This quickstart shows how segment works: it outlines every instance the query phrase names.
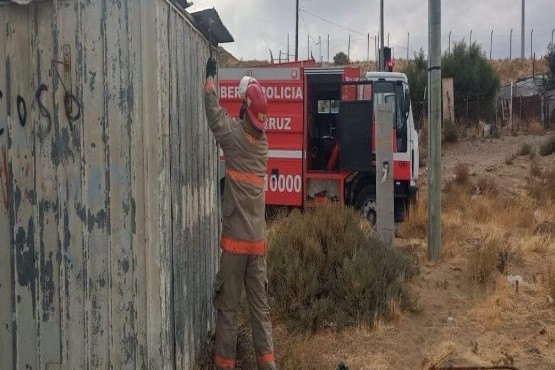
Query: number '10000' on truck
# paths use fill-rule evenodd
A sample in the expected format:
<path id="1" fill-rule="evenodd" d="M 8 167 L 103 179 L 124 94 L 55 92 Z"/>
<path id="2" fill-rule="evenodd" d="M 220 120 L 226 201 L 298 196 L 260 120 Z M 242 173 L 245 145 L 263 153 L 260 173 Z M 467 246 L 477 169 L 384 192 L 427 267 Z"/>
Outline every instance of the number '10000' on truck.
<path id="1" fill-rule="evenodd" d="M 375 107 L 378 100 L 382 99 L 393 104 L 395 113 L 391 128 L 393 151 L 394 216 L 397 221 L 403 221 L 407 206 L 417 193 L 419 168 L 418 135 L 412 113 L 407 75 L 394 72 L 369 72 L 362 77 L 358 67 L 320 67 L 311 61 L 242 68 L 221 68 L 218 73 L 220 102 L 232 117 L 238 117 L 241 104 L 238 87 L 241 78 L 248 75 L 256 78 L 264 90 L 268 101 L 267 130 L 269 148 L 268 169 L 265 179 L 266 205 L 271 206 L 309 207 L 328 202 L 338 202 L 358 208 L 374 223 L 376 218 Z M 222 176 L 220 182 L 222 190 L 226 179 Z"/>

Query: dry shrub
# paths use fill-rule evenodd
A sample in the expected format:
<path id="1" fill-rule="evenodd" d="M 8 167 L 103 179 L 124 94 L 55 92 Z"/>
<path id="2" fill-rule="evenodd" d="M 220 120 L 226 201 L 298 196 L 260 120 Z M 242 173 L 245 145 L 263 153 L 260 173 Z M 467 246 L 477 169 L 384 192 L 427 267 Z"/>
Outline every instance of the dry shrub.
<path id="1" fill-rule="evenodd" d="M 480 241 L 477 245 L 473 246 L 469 253 L 467 263 L 468 272 L 471 280 L 477 283 L 486 283 L 490 282 L 498 271 L 502 269 L 506 264 L 503 257 L 504 253 L 502 246 L 504 242 L 501 236 L 497 233 L 493 233 Z"/>
<path id="2" fill-rule="evenodd" d="M 269 243 L 268 270 L 270 295 L 275 298 L 275 312 L 282 316 L 291 329 L 302 329 L 313 332 L 325 327 L 341 328 L 362 323 L 371 323 L 375 316 L 386 317 L 391 314 L 392 302 L 396 302 L 401 309 L 412 309 L 414 301 L 404 281 L 417 273 L 418 267 L 412 258 L 396 249 L 387 247 L 380 241 L 359 213 L 349 208 L 335 205 L 317 207 L 306 212 L 294 211 L 288 217 L 276 222 Z"/>
<path id="3" fill-rule="evenodd" d="M 537 170 L 531 170 L 532 176 L 529 177 L 527 185 L 527 189 L 531 197 L 543 203 L 555 200 L 555 168 L 545 172 L 540 171 L 539 166 Z"/>
<path id="4" fill-rule="evenodd" d="M 478 194 L 484 195 L 490 197 L 494 197 L 498 195 L 497 183 L 495 181 L 492 177 L 488 176 L 484 177 L 482 177 L 478 180 L 476 188 Z"/>
<path id="5" fill-rule="evenodd" d="M 454 168 L 453 170 L 455 178 L 455 181 L 460 184 L 464 184 L 468 182 L 470 174 L 469 167 L 467 164 L 463 163 L 458 163 Z"/>
<path id="6" fill-rule="evenodd" d="M 555 153 L 555 135 L 553 135 L 545 141 L 540 145 L 539 154 L 542 156 L 547 156 L 552 154 Z"/>
<path id="7" fill-rule="evenodd" d="M 529 133 L 533 135 L 543 135 L 545 132 L 544 126 L 539 121 L 535 120 L 529 124 Z"/>
<path id="8" fill-rule="evenodd" d="M 409 239 L 409 238 L 424 239 L 427 237 L 428 225 L 428 217 L 427 200 L 423 197 L 419 197 L 415 202 L 410 205 L 408 214 L 404 222 L 399 225 L 398 233 L 399 237 Z"/>

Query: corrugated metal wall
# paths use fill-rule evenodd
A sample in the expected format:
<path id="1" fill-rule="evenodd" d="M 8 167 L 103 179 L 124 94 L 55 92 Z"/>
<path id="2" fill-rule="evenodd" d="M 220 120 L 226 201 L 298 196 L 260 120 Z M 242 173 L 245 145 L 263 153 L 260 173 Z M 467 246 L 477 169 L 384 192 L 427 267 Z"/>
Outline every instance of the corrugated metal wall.
<path id="1" fill-rule="evenodd" d="M 207 129 L 201 93 L 209 44 L 168 0 L 53 0 L 32 3 L 28 6 L 0 5 L 0 58 L 6 64 L 0 70 L 0 277 L 0 368 L 65 369 L 105 368 L 124 369 L 188 369 L 212 327 L 211 287 L 217 264 L 219 227 L 216 173 L 218 159 L 215 142 Z"/>

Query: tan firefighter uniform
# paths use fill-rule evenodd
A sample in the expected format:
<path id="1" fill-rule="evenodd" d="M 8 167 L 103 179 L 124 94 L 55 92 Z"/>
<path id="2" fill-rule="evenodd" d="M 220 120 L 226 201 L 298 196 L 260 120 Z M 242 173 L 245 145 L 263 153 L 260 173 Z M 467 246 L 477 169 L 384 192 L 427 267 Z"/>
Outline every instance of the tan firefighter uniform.
<path id="1" fill-rule="evenodd" d="M 220 105 L 213 85 L 209 79 L 205 89 L 205 107 L 209 125 L 222 149 L 225 158 L 226 174 L 222 210 L 222 230 L 220 244 L 223 250 L 214 286 L 215 294 L 214 303 L 217 313 L 215 352 L 214 363 L 217 369 L 231 369 L 235 367 L 238 322 L 237 318 L 243 282 L 245 286 L 247 300 L 249 304 L 253 338 L 259 369 L 270 370 L 275 368 L 270 313 L 267 296 L 267 284 L 265 228 L 265 194 L 264 187 L 267 164 L 268 146 L 266 134 L 256 130 L 248 120 L 248 115 L 241 121 L 232 120 Z"/>

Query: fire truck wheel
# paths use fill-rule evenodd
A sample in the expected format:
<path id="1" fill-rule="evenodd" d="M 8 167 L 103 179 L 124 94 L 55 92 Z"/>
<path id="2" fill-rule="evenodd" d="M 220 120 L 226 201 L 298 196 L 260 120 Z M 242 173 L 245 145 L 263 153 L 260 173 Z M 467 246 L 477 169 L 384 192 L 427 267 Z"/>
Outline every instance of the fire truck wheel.
<path id="1" fill-rule="evenodd" d="M 376 221 L 376 192 L 374 186 L 367 186 L 361 190 L 356 198 L 355 205 L 358 210 L 369 220 L 372 225 L 375 225 Z"/>

